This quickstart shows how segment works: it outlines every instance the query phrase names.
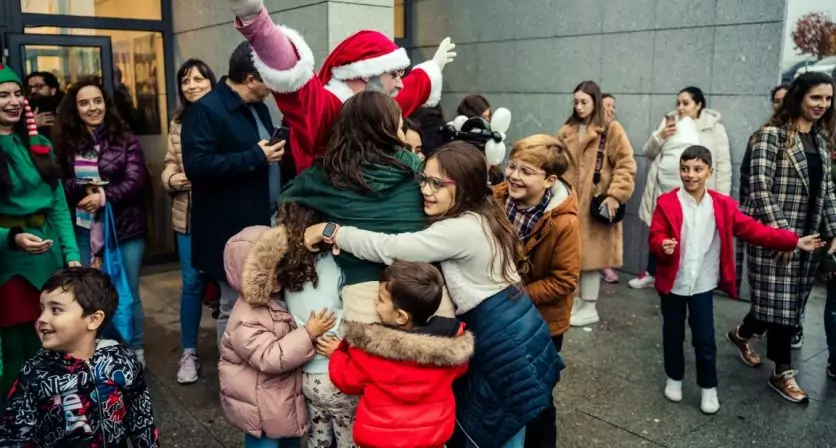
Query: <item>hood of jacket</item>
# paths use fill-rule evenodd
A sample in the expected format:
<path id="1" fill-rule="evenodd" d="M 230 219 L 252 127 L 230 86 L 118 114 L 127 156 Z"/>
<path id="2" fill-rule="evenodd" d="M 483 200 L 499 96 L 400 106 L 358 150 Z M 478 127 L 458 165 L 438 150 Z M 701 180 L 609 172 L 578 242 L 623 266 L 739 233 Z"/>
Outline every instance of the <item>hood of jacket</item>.
<path id="1" fill-rule="evenodd" d="M 698 130 L 701 131 L 713 128 L 717 123 L 719 123 L 722 117 L 718 111 L 708 108 L 704 108 L 700 114 L 699 118 L 695 120 Z M 663 119 L 659 129 L 664 128 L 665 120 Z M 676 110 L 669 112 L 669 114 L 675 114 Z"/>
<path id="2" fill-rule="evenodd" d="M 378 324 L 364 324 L 346 321 L 342 323 L 345 333 L 345 340 L 350 344 L 368 353 L 378 357 L 395 361 L 410 362 L 415 362 L 419 364 L 446 367 L 458 366 L 468 362 L 473 353 L 474 347 L 474 338 L 472 333 L 468 331 L 459 331 L 456 336 L 443 335 L 447 331 L 433 332 L 419 331 L 409 332 L 391 328 Z M 447 321 L 456 319 L 434 317 L 437 327 L 445 327 L 439 319 Z"/>
<path id="3" fill-rule="evenodd" d="M 224 267 L 227 279 L 231 287 L 240 293 L 245 301 L 253 305 L 268 305 L 272 293 L 279 291 L 276 274 L 276 264 L 286 250 L 286 239 L 280 238 L 269 238 L 262 242 L 261 237 L 270 232 L 285 232 L 283 227 L 274 229 L 264 226 L 253 226 L 245 228 L 227 241 L 224 251 Z M 279 255 L 271 259 L 275 254 Z"/>

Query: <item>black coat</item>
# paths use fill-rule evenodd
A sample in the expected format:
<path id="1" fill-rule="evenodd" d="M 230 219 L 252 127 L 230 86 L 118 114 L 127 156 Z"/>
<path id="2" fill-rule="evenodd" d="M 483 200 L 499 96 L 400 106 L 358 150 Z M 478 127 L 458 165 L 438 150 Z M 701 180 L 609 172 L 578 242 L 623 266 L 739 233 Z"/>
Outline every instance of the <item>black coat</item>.
<path id="1" fill-rule="evenodd" d="M 214 89 L 190 107 L 182 120 L 181 142 L 184 170 L 192 185 L 191 235 L 192 239 L 192 265 L 215 280 L 226 280 L 223 264 L 223 253 L 226 241 L 246 227 L 257 225 L 270 226 L 268 163 L 258 143 L 260 139 L 256 122 L 246 103 L 226 85 L 226 78 L 222 78 Z M 272 122 L 266 105 L 259 103 L 253 106 L 268 132 L 272 132 Z"/>

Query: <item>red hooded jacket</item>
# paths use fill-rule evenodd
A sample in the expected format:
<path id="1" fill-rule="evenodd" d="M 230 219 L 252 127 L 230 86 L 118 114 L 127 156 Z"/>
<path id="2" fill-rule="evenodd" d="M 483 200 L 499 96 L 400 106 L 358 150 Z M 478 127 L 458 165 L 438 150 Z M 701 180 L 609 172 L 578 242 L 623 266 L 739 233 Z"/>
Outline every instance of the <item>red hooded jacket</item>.
<path id="1" fill-rule="evenodd" d="M 729 196 L 712 190 L 707 190 L 708 197 L 713 201 L 716 227 L 720 240 L 720 276 L 718 287 L 733 298 L 737 298 L 734 236 L 750 244 L 780 251 L 791 251 L 796 248 L 799 238 L 794 232 L 788 230 L 772 228 L 746 215 L 739 210 L 736 201 Z M 683 223 L 682 207 L 677 195 L 680 187 L 659 196 L 652 219 L 649 236 L 649 249 L 657 258 L 658 262 L 655 280 L 656 289 L 661 294 L 667 295 L 672 291 L 680 263 L 681 230 Z M 671 238 L 679 242 L 671 255 L 666 255 L 662 249 L 663 240 Z"/>
<path id="2" fill-rule="evenodd" d="M 455 400 L 452 388 L 453 381 L 466 372 L 468 361 L 473 352 L 474 336 L 464 330 L 464 325 L 455 319 L 435 317 L 425 329 L 410 332 L 389 328 L 382 325 L 344 322 L 345 340 L 331 356 L 329 370 L 331 380 L 343 393 L 362 396 L 357 410 L 353 433 L 354 443 L 365 448 L 434 448 L 444 446 L 454 432 L 456 413 Z"/>

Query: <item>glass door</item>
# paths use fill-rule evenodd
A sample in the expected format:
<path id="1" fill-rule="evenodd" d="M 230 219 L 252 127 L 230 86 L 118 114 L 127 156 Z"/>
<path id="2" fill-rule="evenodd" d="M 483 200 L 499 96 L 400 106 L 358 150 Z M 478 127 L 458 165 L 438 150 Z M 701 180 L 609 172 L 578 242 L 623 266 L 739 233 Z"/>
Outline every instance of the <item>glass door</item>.
<path id="1" fill-rule="evenodd" d="M 105 88 L 112 96 L 114 91 L 112 50 L 110 37 L 100 36 L 76 36 L 25 34 L 8 34 L 9 63 L 23 79 L 29 73 L 40 71 L 50 72 L 56 75 L 63 91 L 82 78 L 90 76 L 100 77 Z"/>

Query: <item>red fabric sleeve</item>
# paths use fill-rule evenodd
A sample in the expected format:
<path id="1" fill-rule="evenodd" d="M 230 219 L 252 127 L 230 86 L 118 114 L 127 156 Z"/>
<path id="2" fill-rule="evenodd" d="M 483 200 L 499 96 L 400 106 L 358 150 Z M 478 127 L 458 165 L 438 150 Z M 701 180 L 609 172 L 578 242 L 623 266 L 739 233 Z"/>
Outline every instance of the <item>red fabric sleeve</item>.
<path id="1" fill-rule="evenodd" d="M 356 349 L 347 349 L 347 344 L 344 340 L 338 348 L 332 353 L 329 364 L 329 375 L 331 380 L 338 389 L 345 394 L 350 395 L 361 395 L 365 384 L 367 380 L 365 373 L 357 366 L 355 361 L 351 356 L 351 352 Z"/>
<path id="2" fill-rule="evenodd" d="M 743 240 L 750 244 L 770 249 L 781 251 L 791 251 L 795 249 L 798 243 L 799 238 L 794 232 L 783 229 L 778 229 L 768 226 L 753 218 L 743 213 L 736 208 L 733 208 L 733 232 L 734 236 Z"/>

